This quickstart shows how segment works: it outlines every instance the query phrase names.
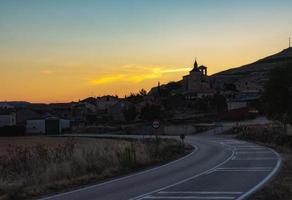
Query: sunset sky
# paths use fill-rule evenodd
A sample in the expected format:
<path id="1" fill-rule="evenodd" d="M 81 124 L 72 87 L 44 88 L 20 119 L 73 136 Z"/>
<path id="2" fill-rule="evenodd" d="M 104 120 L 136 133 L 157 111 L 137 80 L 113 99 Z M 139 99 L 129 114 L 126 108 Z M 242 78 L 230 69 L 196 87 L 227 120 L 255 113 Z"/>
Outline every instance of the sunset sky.
<path id="1" fill-rule="evenodd" d="M 207 66 L 209 74 L 248 63 L 277 52 L 288 47 L 288 37 L 292 35 L 292 0 L 157 0 L 28 0 L 0 0 L 0 101 L 20 100 L 35 102 L 62 102 L 75 101 L 90 96 L 97 96 L 108 94 L 123 96 L 132 92 L 136 92 L 143 88 L 148 90 L 159 82 L 164 83 L 181 79 L 183 75 L 187 74 L 196 56 L 199 63 Z"/>

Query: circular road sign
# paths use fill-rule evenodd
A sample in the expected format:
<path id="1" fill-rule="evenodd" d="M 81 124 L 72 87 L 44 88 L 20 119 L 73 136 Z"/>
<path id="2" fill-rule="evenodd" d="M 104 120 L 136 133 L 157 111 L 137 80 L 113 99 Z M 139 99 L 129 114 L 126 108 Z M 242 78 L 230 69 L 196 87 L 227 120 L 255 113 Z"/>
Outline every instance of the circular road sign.
<path id="1" fill-rule="evenodd" d="M 158 120 L 154 120 L 152 124 L 152 126 L 154 129 L 158 129 L 160 126 L 160 122 Z"/>

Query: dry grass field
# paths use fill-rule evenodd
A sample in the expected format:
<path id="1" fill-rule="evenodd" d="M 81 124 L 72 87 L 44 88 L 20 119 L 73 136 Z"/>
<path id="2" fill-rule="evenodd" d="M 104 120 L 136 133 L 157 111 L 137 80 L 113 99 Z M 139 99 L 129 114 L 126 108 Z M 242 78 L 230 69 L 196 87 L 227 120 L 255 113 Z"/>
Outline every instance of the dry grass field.
<path id="1" fill-rule="evenodd" d="M 0 199 L 27 199 L 52 192 L 65 190 L 72 187 L 97 182 L 112 177 L 130 172 L 153 164 L 170 160 L 184 153 L 184 149 L 179 141 L 173 140 L 150 139 L 144 140 L 129 140 L 107 139 L 79 138 L 61 138 L 39 137 L 15 137 L 13 138 L 0 138 Z"/>

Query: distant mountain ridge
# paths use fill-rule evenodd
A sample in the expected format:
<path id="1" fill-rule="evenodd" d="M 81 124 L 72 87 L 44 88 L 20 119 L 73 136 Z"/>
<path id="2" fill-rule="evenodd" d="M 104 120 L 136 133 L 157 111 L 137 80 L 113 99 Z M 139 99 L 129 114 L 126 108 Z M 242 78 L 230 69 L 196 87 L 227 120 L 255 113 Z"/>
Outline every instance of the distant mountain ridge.
<path id="1" fill-rule="evenodd" d="M 250 64 L 244 65 L 240 67 L 234 68 L 229 69 L 215 74 L 211 76 L 211 78 L 217 87 L 222 87 L 222 85 L 232 83 L 241 88 L 243 85 L 252 84 L 251 89 L 258 89 L 262 90 L 265 82 L 268 78 L 269 73 L 272 69 L 286 65 L 291 63 L 292 68 L 292 47 L 285 49 L 280 52 L 270 56 L 264 58 Z"/>
<path id="2" fill-rule="evenodd" d="M 262 71 L 259 69 L 269 69 L 274 66 L 271 65 L 282 63 L 285 62 L 292 63 L 292 47 L 285 49 L 282 51 L 273 55 L 266 57 L 255 62 L 250 64 L 244 65 L 240 67 L 237 67 L 233 68 L 223 71 L 217 73 L 211 76 L 226 75 L 231 74 L 235 74 L 239 72 L 246 71 Z"/>
<path id="3" fill-rule="evenodd" d="M 0 104 L 5 104 L 6 103 L 12 106 L 17 107 L 26 107 L 32 104 L 30 102 L 22 101 L 0 101 Z"/>

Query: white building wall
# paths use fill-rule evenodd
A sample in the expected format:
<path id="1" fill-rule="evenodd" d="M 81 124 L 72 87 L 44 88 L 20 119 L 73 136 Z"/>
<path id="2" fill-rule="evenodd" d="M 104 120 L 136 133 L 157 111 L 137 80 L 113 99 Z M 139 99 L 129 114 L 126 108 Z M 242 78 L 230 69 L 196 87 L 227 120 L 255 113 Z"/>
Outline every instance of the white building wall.
<path id="1" fill-rule="evenodd" d="M 228 105 L 228 109 L 229 111 L 232 110 L 243 108 L 247 107 L 247 102 L 228 102 L 227 105 Z"/>
<path id="2" fill-rule="evenodd" d="M 12 126 L 16 125 L 16 117 L 15 113 L 10 113 L 12 114 L 4 115 L 0 115 L 0 127 L 7 126 Z"/>
<path id="3" fill-rule="evenodd" d="M 28 133 L 32 133 L 45 134 L 46 130 L 45 124 L 45 120 L 27 120 L 26 125 L 26 132 Z"/>
<path id="4" fill-rule="evenodd" d="M 69 129 L 70 127 L 70 120 L 61 119 L 60 122 L 60 124 L 61 130 L 65 129 Z"/>

